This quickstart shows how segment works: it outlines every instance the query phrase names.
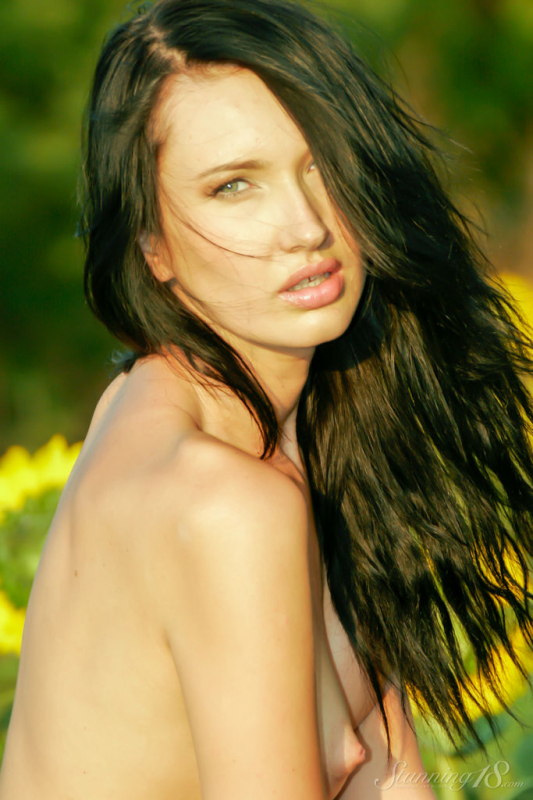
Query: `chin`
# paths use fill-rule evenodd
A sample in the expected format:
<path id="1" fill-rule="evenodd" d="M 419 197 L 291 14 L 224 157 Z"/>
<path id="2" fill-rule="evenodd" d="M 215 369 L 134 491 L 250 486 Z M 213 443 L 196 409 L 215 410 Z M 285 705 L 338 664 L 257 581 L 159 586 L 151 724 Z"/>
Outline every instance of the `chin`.
<path id="1" fill-rule="evenodd" d="M 357 303 L 351 308 L 340 308 L 333 305 L 328 308 L 329 313 L 321 315 L 321 319 L 309 320 L 309 327 L 306 335 L 300 338 L 307 340 L 305 345 L 302 340 L 302 346 L 315 346 L 327 342 L 332 341 L 343 335 L 348 328 L 357 310 Z M 295 341 L 301 337 L 295 336 Z"/>
<path id="2" fill-rule="evenodd" d="M 329 332 L 325 332 L 315 344 L 317 346 L 324 343 L 333 341 L 339 338 L 343 335 L 350 325 L 351 319 L 349 319 L 344 326 L 333 326 Z"/>
<path id="3" fill-rule="evenodd" d="M 292 349 L 304 349 L 313 348 L 325 343 L 333 341 L 343 335 L 349 326 L 352 318 L 352 317 L 341 320 L 337 320 L 333 323 L 329 325 L 322 324 L 314 329 L 298 335 L 295 334 L 286 345 Z"/>

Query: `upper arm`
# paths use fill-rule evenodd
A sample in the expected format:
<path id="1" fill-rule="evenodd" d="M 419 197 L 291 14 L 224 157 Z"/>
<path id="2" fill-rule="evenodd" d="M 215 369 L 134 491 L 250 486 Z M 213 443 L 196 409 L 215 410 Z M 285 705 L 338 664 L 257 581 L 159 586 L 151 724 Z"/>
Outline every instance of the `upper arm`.
<path id="1" fill-rule="evenodd" d="M 307 551 L 308 521 L 305 501 L 297 486 L 270 466 L 233 457 L 220 461 L 205 466 L 201 483 L 195 479 L 196 463 L 187 481 L 189 494 L 176 518 L 176 532 L 171 534 L 166 567 L 173 587 L 166 599 L 166 631 L 181 685 L 194 743 L 204 800 L 267 800 L 289 797 L 293 800 L 323 800 L 324 794 L 317 725 L 312 610 Z"/>

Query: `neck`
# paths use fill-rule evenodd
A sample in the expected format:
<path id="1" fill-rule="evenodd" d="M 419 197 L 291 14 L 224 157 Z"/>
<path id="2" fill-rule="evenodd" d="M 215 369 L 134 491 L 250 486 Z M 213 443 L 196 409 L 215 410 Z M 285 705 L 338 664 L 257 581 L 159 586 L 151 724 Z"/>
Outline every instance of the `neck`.
<path id="1" fill-rule="evenodd" d="M 248 362 L 262 385 L 274 407 L 279 422 L 284 434 L 289 435 L 295 432 L 295 422 L 298 403 L 309 372 L 310 363 L 314 352 L 314 347 L 304 350 L 288 352 L 261 351 L 253 360 Z"/>
<path id="2" fill-rule="evenodd" d="M 273 406 L 282 431 L 280 449 L 294 461 L 299 458 L 296 436 L 296 419 L 298 403 L 308 375 L 310 363 L 314 353 L 314 347 L 298 350 L 271 350 L 251 347 L 245 355 L 241 347 L 239 351 L 265 391 Z M 201 408 L 201 428 L 207 432 L 257 455 L 263 451 L 262 437 L 256 423 L 240 399 L 223 387 L 215 387 L 213 393 L 196 386 Z"/>

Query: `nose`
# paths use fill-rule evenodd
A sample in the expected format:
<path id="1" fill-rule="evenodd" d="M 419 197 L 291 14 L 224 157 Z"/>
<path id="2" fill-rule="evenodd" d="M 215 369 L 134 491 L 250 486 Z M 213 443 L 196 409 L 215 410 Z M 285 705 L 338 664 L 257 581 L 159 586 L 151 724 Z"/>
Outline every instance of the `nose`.
<path id="1" fill-rule="evenodd" d="M 330 246 L 332 242 L 332 235 L 314 198 L 306 193 L 301 186 L 285 192 L 285 194 L 279 205 L 279 248 L 285 252 L 294 252 L 301 249 L 310 251 L 324 249 Z"/>

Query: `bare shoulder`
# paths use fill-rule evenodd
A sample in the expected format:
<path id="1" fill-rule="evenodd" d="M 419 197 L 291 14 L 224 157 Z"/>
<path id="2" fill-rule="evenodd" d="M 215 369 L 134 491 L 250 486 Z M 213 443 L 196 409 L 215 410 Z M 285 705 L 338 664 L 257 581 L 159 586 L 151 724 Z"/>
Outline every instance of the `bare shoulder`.
<path id="1" fill-rule="evenodd" d="M 291 478 L 268 463 L 200 431 L 190 431 L 181 441 L 171 462 L 161 474 L 157 490 L 158 522 L 157 549 L 151 551 L 161 564 L 173 564 L 173 570 L 180 570 L 187 561 L 198 570 L 198 578 L 202 578 L 201 572 L 220 562 L 226 549 L 230 548 L 244 559 L 264 559 L 291 547 L 303 553 L 306 546 L 309 528 L 309 512 L 302 490 Z M 176 587 L 171 579 L 171 592 Z"/>
<path id="2" fill-rule="evenodd" d="M 166 485 L 161 487 L 162 493 L 168 492 L 169 523 L 176 526 L 176 533 L 182 538 L 190 525 L 195 524 L 203 528 L 212 517 L 219 521 L 228 516 L 238 525 L 239 519 L 245 519 L 247 525 L 251 519 L 260 518 L 264 515 L 269 519 L 275 519 L 289 512 L 306 516 L 306 503 L 302 491 L 293 479 L 270 464 L 201 431 L 191 431 L 181 442 L 164 478 Z"/>
<path id="3" fill-rule="evenodd" d="M 139 414 L 154 414 L 158 409 L 164 412 L 173 409 L 193 419 L 198 415 L 196 397 L 182 370 L 167 359 L 154 354 L 138 360 L 131 371 L 127 373 L 123 372 L 116 376 L 102 393 L 96 405 L 87 435 L 89 441 L 101 424 L 113 415 L 114 407 L 120 407 L 120 415 L 132 413 L 137 418 Z"/>
<path id="4" fill-rule="evenodd" d="M 199 429 L 188 415 L 177 416 L 174 404 L 144 402 L 140 393 L 126 392 L 105 411 L 88 452 L 85 487 L 79 494 L 77 519 L 84 519 L 84 539 L 101 557 L 100 544 L 113 551 L 114 563 L 129 579 L 123 583 L 140 598 L 147 617 L 168 648 L 180 682 L 198 763 L 203 797 L 209 800 L 244 800 L 252 794 L 260 800 L 279 794 L 299 800 L 324 800 L 325 780 L 321 763 L 315 683 L 313 601 L 309 570 L 309 510 L 302 489 L 291 477 L 266 462 Z"/>
<path id="5" fill-rule="evenodd" d="M 313 606 L 308 557 L 309 521 L 306 500 L 297 483 L 273 466 L 200 432 L 185 437 L 167 479 L 165 526 L 159 538 L 155 588 L 163 628 L 181 684 L 198 761 L 203 798 L 215 800 L 282 795 L 309 800 L 323 800 L 324 777 L 321 768 L 315 688 Z"/>
<path id="6" fill-rule="evenodd" d="M 128 374 L 122 373 L 106 389 L 98 402 L 83 447 L 62 495 L 58 519 L 73 529 L 75 540 L 99 547 L 108 541 L 122 550 L 127 549 L 137 561 L 142 562 L 150 548 L 156 546 L 159 531 L 163 529 L 166 511 L 165 498 L 172 487 L 174 494 L 178 491 L 187 472 L 183 460 L 178 457 L 181 441 L 198 429 L 194 414 L 193 395 L 185 383 L 170 379 L 168 368 L 153 358 Z"/>
<path id="7" fill-rule="evenodd" d="M 96 405 L 87 434 L 87 436 L 90 436 L 100 420 L 107 410 L 118 393 L 127 376 L 124 372 L 115 377 L 105 389 L 99 399 Z"/>
<path id="8" fill-rule="evenodd" d="M 120 552 L 129 554 L 120 569 L 134 569 L 138 578 L 144 578 L 148 572 L 160 575 L 162 580 L 144 582 L 150 604 L 158 609 L 159 625 L 169 606 L 176 569 L 194 554 L 219 553 L 231 542 L 244 556 L 245 548 L 254 547 L 258 559 L 260 547 L 269 548 L 284 529 L 288 529 L 303 549 L 307 538 L 309 520 L 306 501 L 300 487 L 288 476 L 269 464 L 196 428 L 187 414 L 179 416 L 162 413 L 157 419 L 142 417 L 129 427 L 121 416 L 116 426 L 104 410 L 100 425 L 87 452 L 86 460 L 78 465 L 78 473 L 64 502 L 79 534 L 99 547 L 108 542 Z"/>

